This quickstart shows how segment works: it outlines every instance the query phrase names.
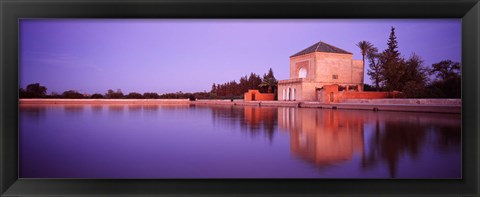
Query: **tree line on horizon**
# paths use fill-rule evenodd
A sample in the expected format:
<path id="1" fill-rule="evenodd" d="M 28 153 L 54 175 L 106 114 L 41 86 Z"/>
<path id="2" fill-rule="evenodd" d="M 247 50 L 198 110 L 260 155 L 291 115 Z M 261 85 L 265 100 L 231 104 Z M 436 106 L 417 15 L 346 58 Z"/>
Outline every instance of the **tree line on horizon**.
<path id="1" fill-rule="evenodd" d="M 414 53 L 407 59 L 402 56 L 398 50 L 398 44 L 395 34 L 395 28 L 391 26 L 391 32 L 387 44 L 387 48 L 382 52 L 378 52 L 378 49 L 374 45 L 367 41 L 361 41 L 356 45 L 360 48 L 365 68 L 365 57 L 368 62 L 368 69 L 367 73 L 372 81 L 373 85 L 364 84 L 364 91 L 401 91 L 405 97 L 410 98 L 461 98 L 461 66 L 459 62 L 454 62 L 450 60 L 445 60 L 432 64 L 431 67 L 426 67 L 421 57 Z"/>
<path id="2" fill-rule="evenodd" d="M 233 81 L 222 84 L 215 85 L 214 83 L 210 92 L 196 92 L 192 93 L 179 91 L 180 92 L 160 94 L 153 92 L 146 92 L 142 94 L 137 92 L 131 92 L 125 95 L 120 89 L 114 90 L 110 89 L 104 94 L 97 93 L 90 95 L 74 90 L 67 90 L 60 94 L 55 92 L 47 95 L 47 87 L 40 85 L 40 83 L 35 83 L 27 85 L 25 89 L 20 87 L 19 92 L 19 98 L 54 98 L 77 99 L 89 99 L 87 98 L 96 99 L 188 99 L 192 100 L 199 99 L 243 99 L 243 93 L 247 92 L 250 89 L 256 89 L 262 92 L 272 92 L 276 91 L 276 87 L 277 81 L 274 76 L 272 69 L 262 77 L 252 72 L 249 77 L 245 76 L 240 79 L 240 83 Z"/>
<path id="3" fill-rule="evenodd" d="M 267 73 L 266 73 L 261 77 L 259 75 L 252 72 L 249 76 L 245 75 L 246 76 L 240 78 L 238 83 L 235 80 L 221 84 L 217 84 L 213 83 L 210 93 L 214 99 L 243 99 L 244 94 L 249 90 L 258 90 L 262 93 L 277 93 L 278 82 L 274 75 L 273 70 L 270 68 Z"/>
<path id="4" fill-rule="evenodd" d="M 38 83 L 28 84 L 25 89 L 20 88 L 19 93 L 19 98 L 54 98 L 77 99 L 90 99 L 88 98 L 97 99 L 189 99 L 193 100 L 196 98 L 206 99 L 210 96 L 208 92 L 203 92 L 187 93 L 179 92 L 173 93 L 159 94 L 155 92 L 146 92 L 142 94 L 137 92 L 131 92 L 125 95 L 119 88 L 115 91 L 111 89 L 107 90 L 105 94 L 96 93 L 91 95 L 82 93 L 78 91 L 74 90 L 69 90 L 65 91 L 61 94 L 54 92 L 47 94 L 47 87 L 43 86 Z"/>

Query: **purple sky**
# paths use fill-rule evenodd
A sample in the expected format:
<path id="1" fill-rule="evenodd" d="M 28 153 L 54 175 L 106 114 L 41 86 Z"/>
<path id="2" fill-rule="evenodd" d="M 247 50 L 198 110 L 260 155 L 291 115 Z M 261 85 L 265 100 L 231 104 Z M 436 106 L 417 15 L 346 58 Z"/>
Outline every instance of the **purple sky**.
<path id="1" fill-rule="evenodd" d="M 426 66 L 447 59 L 461 62 L 461 19 L 400 20 L 396 19 L 328 20 L 323 19 L 307 20 L 193 20 L 165 19 L 137 20 L 83 19 L 79 20 L 65 19 L 22 19 L 20 23 L 20 86 L 24 87 L 28 84 L 37 82 L 47 87 L 49 93 L 54 92 L 61 93 L 67 90 L 75 90 L 85 93 L 104 93 L 109 89 L 120 89 L 125 93 L 134 92 L 151 92 L 164 93 L 181 91 L 186 92 L 209 91 L 213 83 L 222 83 L 240 78 L 252 72 L 263 75 L 271 66 L 277 79 L 289 79 L 289 56 L 321 40 L 335 46 L 354 53 L 354 59 L 361 59 L 360 51 L 355 44 L 362 40 L 370 41 L 381 51 L 385 49 L 391 26 L 395 27 L 400 52 L 407 58 L 414 52 L 422 58 Z M 366 83 L 371 83 L 369 76 L 365 75 Z"/>

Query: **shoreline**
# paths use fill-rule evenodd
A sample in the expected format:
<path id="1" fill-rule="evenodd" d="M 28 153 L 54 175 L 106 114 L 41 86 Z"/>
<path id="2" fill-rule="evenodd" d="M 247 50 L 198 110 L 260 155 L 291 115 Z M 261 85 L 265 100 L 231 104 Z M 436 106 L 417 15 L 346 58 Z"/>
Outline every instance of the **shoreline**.
<path id="1" fill-rule="evenodd" d="M 223 100 L 201 100 L 191 101 L 188 99 L 19 99 L 19 105 L 46 104 L 148 104 L 152 105 L 167 104 L 198 105 L 219 105 L 242 106 L 289 107 L 308 108 L 331 109 L 358 110 L 381 111 L 415 112 L 438 113 L 446 113 L 461 114 L 461 102 L 451 102 L 447 104 L 439 104 L 426 102 L 413 104 L 404 102 L 400 104 L 390 103 L 341 103 L 332 103 L 328 104 L 312 101 L 263 101 Z M 451 100 L 453 99 L 437 99 L 437 101 L 444 101 Z"/>
<path id="2" fill-rule="evenodd" d="M 190 104 L 189 99 L 19 99 L 19 104 Z"/>
<path id="3" fill-rule="evenodd" d="M 306 101 L 232 101 L 209 101 L 202 100 L 198 101 L 192 101 L 196 104 L 203 105 L 232 105 L 245 106 L 286 107 L 310 108 L 329 109 L 357 110 L 380 111 L 414 112 L 437 113 L 444 113 L 461 114 L 461 105 L 443 105 L 421 104 L 379 104 L 357 103 L 335 103 L 327 104 L 318 102 Z"/>

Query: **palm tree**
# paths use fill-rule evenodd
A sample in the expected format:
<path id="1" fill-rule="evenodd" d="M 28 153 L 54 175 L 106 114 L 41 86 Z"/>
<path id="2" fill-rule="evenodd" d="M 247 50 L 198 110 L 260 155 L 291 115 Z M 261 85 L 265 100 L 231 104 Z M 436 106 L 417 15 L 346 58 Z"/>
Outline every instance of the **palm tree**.
<path id="1" fill-rule="evenodd" d="M 373 46 L 370 42 L 364 40 L 357 43 L 357 45 L 361 50 L 363 65 L 362 77 L 363 76 L 364 76 L 365 64 L 365 57 L 367 53 Z M 364 83 L 363 78 L 362 79 L 362 84 Z"/>
<path id="2" fill-rule="evenodd" d="M 269 78 L 264 78 L 262 82 L 259 86 L 262 87 L 268 87 L 268 88 L 267 92 L 269 93 L 273 93 L 273 87 L 276 87 L 278 82 L 277 81 L 276 79 L 272 77 L 267 77 Z"/>
<path id="3" fill-rule="evenodd" d="M 260 85 L 258 86 L 263 87 L 268 87 L 267 92 L 269 93 L 273 93 L 273 88 L 277 86 L 278 82 L 274 76 L 273 71 L 270 67 L 268 74 L 264 74 L 263 79 Z"/>

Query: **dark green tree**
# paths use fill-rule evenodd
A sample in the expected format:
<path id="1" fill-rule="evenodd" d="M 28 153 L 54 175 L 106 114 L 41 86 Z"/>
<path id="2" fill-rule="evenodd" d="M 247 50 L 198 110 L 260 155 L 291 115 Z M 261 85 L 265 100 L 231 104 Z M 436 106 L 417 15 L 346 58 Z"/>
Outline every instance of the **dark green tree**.
<path id="1" fill-rule="evenodd" d="M 435 75 L 439 80 L 447 80 L 448 78 L 455 77 L 459 77 L 460 75 L 460 63 L 458 62 L 454 62 L 450 60 L 444 60 L 442 61 L 441 61 L 432 65 L 432 70 L 431 68 L 430 73 Z"/>
<path id="2" fill-rule="evenodd" d="M 26 89 L 23 93 L 21 88 L 20 93 L 21 93 L 20 97 L 23 94 L 24 97 L 29 98 L 42 98 L 46 96 L 46 94 L 47 88 L 44 86 L 42 86 L 38 83 L 33 83 L 35 84 L 31 84 L 27 85 Z"/>
<path id="3" fill-rule="evenodd" d="M 248 78 L 246 74 L 245 76 L 240 78 L 239 85 L 239 89 L 240 87 L 241 92 L 247 92 L 249 88 L 248 85 Z"/>
<path id="4" fill-rule="evenodd" d="M 62 93 L 62 98 L 68 98 L 72 99 L 79 98 L 84 98 L 83 94 L 82 94 L 77 91 L 73 90 L 69 90 Z"/>
<path id="5" fill-rule="evenodd" d="M 216 93 L 217 89 L 217 87 L 215 83 L 213 83 L 211 88 L 211 92 L 214 93 Z"/>
<path id="6" fill-rule="evenodd" d="M 112 91 L 114 90 L 110 89 L 107 92 L 106 97 L 112 99 L 116 99 L 125 97 L 124 96 L 124 95 L 120 89 L 117 89 L 117 91 Z"/>
<path id="7" fill-rule="evenodd" d="M 413 98 L 425 97 L 425 91 L 427 80 L 427 70 L 423 65 L 423 61 L 417 54 L 413 54 L 405 63 L 405 73 L 402 78 L 404 86 L 403 85 L 402 91 L 406 97 Z"/>
<path id="8" fill-rule="evenodd" d="M 374 84 L 376 92 L 377 91 L 379 91 L 383 79 L 382 74 L 382 66 L 380 63 L 380 55 L 377 48 L 373 46 L 371 46 L 367 52 L 367 58 L 369 62 L 369 69 L 367 72 Z"/>
<path id="9" fill-rule="evenodd" d="M 104 96 L 102 94 L 96 93 L 92 95 L 91 94 L 90 98 L 99 99 L 104 98 Z"/>
<path id="10" fill-rule="evenodd" d="M 19 98 L 30 98 L 30 96 L 26 91 L 25 89 L 21 88 L 19 90 Z"/>
<path id="11" fill-rule="evenodd" d="M 423 60 L 415 53 L 411 55 L 411 56 L 405 63 L 405 75 L 402 77 L 407 81 L 414 81 L 422 83 L 426 83 L 427 77 L 427 70 L 424 66 L 423 64 Z"/>
<path id="12" fill-rule="evenodd" d="M 259 90 L 259 86 L 262 82 L 262 80 L 260 76 L 252 72 L 249 77 L 248 80 L 247 85 L 248 83 L 248 89 L 254 89 Z"/>
<path id="13" fill-rule="evenodd" d="M 404 84 L 402 84 L 403 80 L 402 78 L 405 73 L 404 65 L 405 65 L 403 58 L 400 57 L 400 53 L 398 51 L 398 45 L 397 38 L 395 34 L 395 28 L 391 26 L 391 32 L 387 44 L 387 48 L 382 53 L 380 57 L 380 62 L 382 67 L 381 72 L 382 70 L 382 77 L 384 82 L 385 88 L 389 91 L 397 90 L 400 91 L 403 87 Z"/>
<path id="14" fill-rule="evenodd" d="M 147 92 L 143 94 L 143 97 L 147 99 L 158 99 L 160 96 L 159 97 L 158 93 L 152 92 Z"/>
<path id="15" fill-rule="evenodd" d="M 368 84 L 364 84 L 363 88 L 364 86 L 364 89 L 362 90 L 367 91 L 376 91 L 375 87 L 373 87 L 373 86 Z"/>
<path id="16" fill-rule="evenodd" d="M 433 64 L 430 73 L 436 76 L 436 78 L 428 87 L 429 92 L 431 97 L 444 98 L 461 98 L 461 77 L 460 68 L 461 66 L 459 62 L 454 62 L 450 60 L 443 60 L 443 61 Z"/>
<path id="17" fill-rule="evenodd" d="M 132 92 L 127 95 L 125 97 L 129 99 L 142 99 L 144 98 L 142 94 L 136 92 Z"/>

